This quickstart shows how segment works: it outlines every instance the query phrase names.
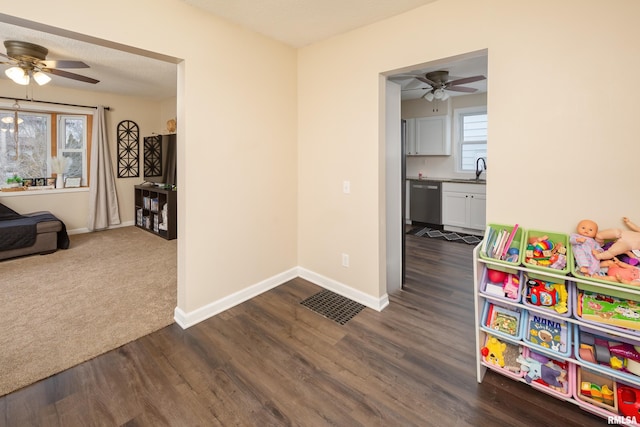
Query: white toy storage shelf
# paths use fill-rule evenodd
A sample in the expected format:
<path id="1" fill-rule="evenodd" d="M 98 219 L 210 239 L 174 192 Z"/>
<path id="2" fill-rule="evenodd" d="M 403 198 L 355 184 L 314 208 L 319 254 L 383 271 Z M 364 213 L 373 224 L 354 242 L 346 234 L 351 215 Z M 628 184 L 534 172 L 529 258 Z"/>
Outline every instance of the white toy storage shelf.
<path id="1" fill-rule="evenodd" d="M 640 421 L 640 376 L 626 370 L 614 369 L 607 365 L 595 363 L 582 357 L 582 344 L 591 344 L 594 350 L 600 345 L 599 352 L 603 354 L 602 345 L 605 341 L 605 354 L 611 355 L 610 351 L 617 350 L 616 343 L 622 349 L 635 347 L 640 353 L 640 330 L 627 329 L 610 324 L 595 322 L 577 315 L 578 287 L 593 292 L 637 300 L 640 307 L 640 288 L 622 287 L 612 283 L 606 283 L 568 275 L 567 270 L 558 271 L 516 262 L 508 262 L 481 256 L 480 251 L 483 246 L 483 241 L 473 251 L 474 273 L 474 286 L 477 380 L 480 384 L 488 368 L 517 381 L 528 383 L 538 390 L 572 403 L 589 412 L 624 425 L 637 425 Z M 488 346 L 490 338 L 495 338 L 511 351 L 515 348 L 520 353 L 519 361 L 525 360 L 528 355 L 536 354 L 543 360 L 548 359 L 566 367 L 563 382 L 569 384 L 568 389 L 545 387 L 530 379 L 535 377 L 525 370 L 501 368 L 498 364 L 485 360 L 481 350 Z M 569 293 L 569 311 L 561 313 L 527 303 L 525 295 L 525 277 L 541 278 L 556 283 L 565 283 Z M 566 324 L 569 337 L 566 348 L 544 348 L 527 339 L 527 317 L 548 318 L 551 323 Z M 510 272 L 520 277 L 520 287 L 518 293 L 510 299 L 486 291 L 487 268 Z M 518 332 L 513 331 L 511 336 L 487 326 L 487 307 L 491 304 L 518 312 L 520 324 Z M 598 384 L 595 389 L 581 392 L 584 384 Z M 525 236 L 519 235 L 515 238 L 524 243 Z M 638 362 L 633 371 L 640 372 L 640 362 Z M 572 256 L 568 253 L 568 263 L 574 262 Z M 521 259 L 525 248 L 521 245 Z M 490 344 L 495 345 L 496 340 L 492 340 Z"/>

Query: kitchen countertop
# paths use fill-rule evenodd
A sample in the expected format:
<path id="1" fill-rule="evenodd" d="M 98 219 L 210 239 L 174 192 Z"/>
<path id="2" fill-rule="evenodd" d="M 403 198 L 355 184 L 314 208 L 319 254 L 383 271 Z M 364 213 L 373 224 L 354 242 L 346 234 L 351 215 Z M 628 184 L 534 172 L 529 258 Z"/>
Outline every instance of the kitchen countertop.
<path id="1" fill-rule="evenodd" d="M 486 185 L 486 179 L 482 179 L 477 180 L 474 178 L 450 178 L 428 177 L 424 177 L 420 178 L 417 176 L 407 176 L 406 179 L 412 181 L 430 181 L 449 182 L 462 183 L 477 184 L 481 184 Z"/>

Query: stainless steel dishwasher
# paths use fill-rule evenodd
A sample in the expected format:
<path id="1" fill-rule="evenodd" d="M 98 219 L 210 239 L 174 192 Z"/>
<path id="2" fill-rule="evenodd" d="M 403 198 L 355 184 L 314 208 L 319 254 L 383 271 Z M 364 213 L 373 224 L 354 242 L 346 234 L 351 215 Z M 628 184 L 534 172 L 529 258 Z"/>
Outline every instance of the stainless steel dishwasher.
<path id="1" fill-rule="evenodd" d="M 410 192 L 410 218 L 412 222 L 419 222 L 438 225 L 442 225 L 441 212 L 441 190 L 442 186 L 440 181 L 435 181 L 425 180 L 423 181 L 411 181 Z"/>

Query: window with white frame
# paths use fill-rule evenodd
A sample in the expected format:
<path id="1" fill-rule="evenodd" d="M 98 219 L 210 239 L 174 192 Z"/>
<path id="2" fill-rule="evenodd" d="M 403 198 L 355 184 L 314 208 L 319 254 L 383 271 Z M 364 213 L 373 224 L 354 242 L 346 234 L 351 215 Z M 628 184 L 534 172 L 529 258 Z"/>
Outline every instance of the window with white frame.
<path id="1" fill-rule="evenodd" d="M 87 114 L 75 114 L 52 112 L 25 111 L 16 109 L 0 109 L 0 184 L 4 184 L 7 178 L 17 175 L 24 179 L 48 178 L 52 176 L 50 161 L 51 157 L 68 157 L 72 159 L 71 165 L 65 176 L 81 178 L 82 185 L 87 185 L 87 173 L 89 168 L 87 153 L 89 147 L 91 131 Z"/>
<path id="2" fill-rule="evenodd" d="M 476 168 L 476 163 L 479 157 L 487 158 L 487 111 L 485 106 L 456 109 L 454 112 L 455 124 L 456 122 L 455 131 L 458 151 L 458 172 L 475 172 Z"/>

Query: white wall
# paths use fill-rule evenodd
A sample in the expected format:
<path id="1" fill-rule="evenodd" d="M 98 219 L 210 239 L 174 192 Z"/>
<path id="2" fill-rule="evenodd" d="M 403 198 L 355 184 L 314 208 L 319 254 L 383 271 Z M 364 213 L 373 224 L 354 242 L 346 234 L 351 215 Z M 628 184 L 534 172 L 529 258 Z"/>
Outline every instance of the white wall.
<path id="1" fill-rule="evenodd" d="M 380 178 L 384 173 L 384 149 L 379 130 L 385 116 L 380 112 L 378 74 L 488 48 L 488 93 L 490 177 L 487 188 L 487 217 L 489 222 L 518 223 L 527 228 L 571 232 L 582 217 L 590 217 L 606 227 L 621 225 L 620 216 L 640 216 L 640 199 L 627 194 L 634 179 L 631 173 L 640 151 L 640 145 L 634 142 L 640 85 L 634 85 L 640 66 L 639 25 L 640 1 L 614 0 L 603 7 L 600 1 L 558 1 L 516 2 L 505 0 L 442 0 L 410 12 L 299 50 L 299 167 L 300 173 L 299 264 L 372 295 L 379 295 L 384 290 L 386 250 L 382 234 L 375 231 L 384 220 L 384 193 Z M 352 180 L 352 195 L 347 198 L 340 194 L 340 181 L 348 177 Z M 350 252 L 351 269 L 341 268 L 338 253 Z"/>
<path id="2" fill-rule="evenodd" d="M 109 151 L 116 183 L 121 222 L 130 225 L 134 222 L 134 209 L 133 186 L 142 183 L 143 165 L 142 161 L 143 147 L 143 137 L 166 130 L 166 120 L 175 116 L 176 104 L 175 98 L 157 102 L 142 100 L 136 98 L 76 90 L 62 89 L 52 84 L 36 88 L 35 99 L 90 106 L 104 105 L 111 108 L 106 114 Z M 51 212 L 63 221 L 70 233 L 87 232 L 88 205 L 88 191 L 63 190 L 65 191 L 55 191 L 8 193 L 0 193 L 0 202 L 21 213 L 46 210 Z M 123 120 L 131 120 L 138 124 L 140 131 L 140 178 L 117 178 L 117 125 Z M 0 79 L 0 90 L 3 96 L 20 98 L 24 98 L 24 88 L 15 84 L 7 79 Z M 21 110 L 29 110 L 30 102 L 20 102 Z M 31 103 L 38 108 L 43 108 L 47 104 Z M 87 113 L 93 113 L 93 109 L 87 109 Z M 5 101 L 12 105 L 14 101 Z"/>

